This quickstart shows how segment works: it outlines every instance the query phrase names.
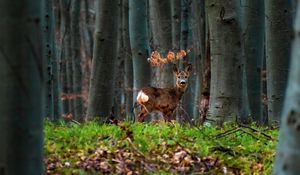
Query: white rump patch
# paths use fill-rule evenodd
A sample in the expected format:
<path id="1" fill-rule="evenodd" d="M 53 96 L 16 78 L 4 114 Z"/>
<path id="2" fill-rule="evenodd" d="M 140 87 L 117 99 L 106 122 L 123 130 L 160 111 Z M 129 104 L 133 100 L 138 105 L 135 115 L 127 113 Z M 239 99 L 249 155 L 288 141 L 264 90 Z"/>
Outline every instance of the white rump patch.
<path id="1" fill-rule="evenodd" d="M 139 92 L 137 96 L 137 102 L 141 104 L 147 102 L 149 100 L 149 96 L 144 93 L 143 91 L 139 91 Z"/>

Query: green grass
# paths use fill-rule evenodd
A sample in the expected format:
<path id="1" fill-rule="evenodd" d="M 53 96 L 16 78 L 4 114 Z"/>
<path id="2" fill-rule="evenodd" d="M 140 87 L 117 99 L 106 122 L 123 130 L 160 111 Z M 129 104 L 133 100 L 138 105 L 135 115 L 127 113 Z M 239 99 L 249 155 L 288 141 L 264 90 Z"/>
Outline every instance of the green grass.
<path id="1" fill-rule="evenodd" d="M 49 174 L 59 173 L 62 174 L 95 174 L 99 173 L 118 174 L 127 168 L 127 173 L 138 174 L 175 174 L 181 172 L 185 172 L 192 173 L 201 172 L 200 164 L 194 164 L 195 157 L 198 157 L 209 162 L 217 162 L 205 171 L 217 173 L 223 171 L 224 167 L 233 174 L 271 174 L 273 160 L 274 160 L 278 134 L 278 130 L 266 128 L 259 128 L 254 125 L 250 126 L 262 132 L 253 132 L 251 129 L 244 128 L 231 134 L 217 138 L 215 136 L 237 127 L 233 124 L 226 124 L 223 128 L 213 127 L 195 127 L 187 125 L 183 126 L 176 123 L 140 124 L 142 123 L 120 123 L 119 126 L 106 124 L 101 125 L 94 122 L 90 122 L 80 125 L 75 125 L 62 123 L 58 124 L 53 124 L 46 121 L 44 130 L 45 134 L 45 163 Z M 271 139 L 261 134 L 263 132 L 275 139 Z M 188 154 L 183 157 L 177 158 L 181 153 Z M 188 167 L 184 170 L 179 169 L 183 167 Z"/>

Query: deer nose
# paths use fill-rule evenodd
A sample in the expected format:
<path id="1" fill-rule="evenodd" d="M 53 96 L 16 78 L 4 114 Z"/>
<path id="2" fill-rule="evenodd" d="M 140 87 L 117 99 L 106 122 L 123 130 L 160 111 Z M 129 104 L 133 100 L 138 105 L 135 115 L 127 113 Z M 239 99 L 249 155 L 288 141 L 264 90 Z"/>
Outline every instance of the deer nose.
<path id="1" fill-rule="evenodd" d="M 180 82 L 181 85 L 185 85 L 186 83 L 186 81 L 182 80 Z"/>

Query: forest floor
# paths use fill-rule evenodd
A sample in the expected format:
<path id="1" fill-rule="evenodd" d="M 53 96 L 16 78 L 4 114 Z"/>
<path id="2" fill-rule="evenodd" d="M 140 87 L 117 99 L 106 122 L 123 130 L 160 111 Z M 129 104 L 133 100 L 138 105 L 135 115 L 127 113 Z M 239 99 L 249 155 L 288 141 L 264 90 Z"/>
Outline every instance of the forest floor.
<path id="1" fill-rule="evenodd" d="M 206 126 L 202 127 L 198 127 L 187 125 L 180 125 L 177 123 L 161 123 L 151 124 L 131 123 L 107 124 L 101 125 L 94 122 L 89 122 L 85 124 L 76 124 L 64 123 L 54 124 L 46 121 L 44 130 L 45 136 L 45 143 L 44 145 L 46 174 L 129 174 L 235 174 L 271 174 L 277 142 L 278 130 L 265 127 L 258 127 L 252 124 L 251 127 L 245 126 L 238 126 L 235 124 L 227 124 L 222 128 Z"/>

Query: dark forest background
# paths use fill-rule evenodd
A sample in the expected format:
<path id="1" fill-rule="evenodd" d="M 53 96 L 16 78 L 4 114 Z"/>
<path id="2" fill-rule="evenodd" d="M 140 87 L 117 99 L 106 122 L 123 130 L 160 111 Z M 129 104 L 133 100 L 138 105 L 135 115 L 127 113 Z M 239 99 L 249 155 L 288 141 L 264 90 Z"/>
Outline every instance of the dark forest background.
<path id="1" fill-rule="evenodd" d="M 18 150 L 18 156 L 0 156 L 0 175 L 4 170 L 2 162 L 24 161 L 24 168 L 42 167 L 39 161 L 32 163 L 30 159 L 40 160 L 42 147 L 36 148 L 36 145 L 42 145 L 42 129 L 44 118 L 54 121 L 64 120 L 79 123 L 89 120 L 97 120 L 101 123 L 125 120 L 136 121 L 134 105 L 138 91 L 144 86 L 167 87 L 174 87 L 174 76 L 172 72 L 172 62 L 182 68 L 188 63 L 192 64 L 193 72 L 189 79 L 189 86 L 176 110 L 176 117 L 181 123 L 202 124 L 206 122 L 220 125 L 228 121 L 247 123 L 254 121 L 261 125 L 278 125 L 282 127 L 280 138 L 278 164 L 282 164 L 284 170 L 298 160 L 299 150 L 294 149 L 299 147 L 300 112 L 299 103 L 300 70 L 299 55 L 299 3 L 295 0 L 229 0 L 223 1 L 215 0 L 56 0 L 34 1 L 30 0 L 16 1 L 0 1 L 0 98 L 0 126 L 1 140 L 6 140 L 0 146 L 0 155 L 16 155 L 14 150 Z M 183 53 L 184 57 L 177 60 L 165 61 L 169 52 L 176 54 Z M 152 55 L 154 51 L 158 52 L 165 63 L 153 64 Z M 20 149 L 18 145 L 26 145 Z"/>

